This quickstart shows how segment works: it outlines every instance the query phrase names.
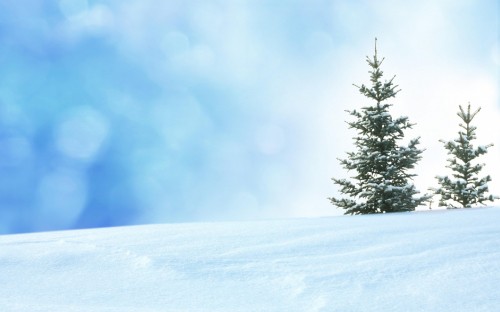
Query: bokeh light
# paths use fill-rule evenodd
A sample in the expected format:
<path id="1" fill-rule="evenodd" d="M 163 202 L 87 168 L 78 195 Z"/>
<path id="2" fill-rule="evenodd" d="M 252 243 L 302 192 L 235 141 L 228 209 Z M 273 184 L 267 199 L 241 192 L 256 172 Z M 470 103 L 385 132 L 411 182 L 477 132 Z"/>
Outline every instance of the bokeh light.
<path id="1" fill-rule="evenodd" d="M 396 74 L 402 90 L 394 106 L 396 113 L 406 115 L 417 124 L 414 134 L 422 136 L 422 147 L 427 149 L 419 169 L 418 188 L 423 191 L 434 184 L 434 175 L 443 166 L 446 156 L 438 140 L 455 135 L 457 125 L 454 116 L 457 106 L 468 102 L 483 107 L 478 128 L 479 144 L 496 143 L 484 160 L 493 179 L 490 189 L 500 195 L 499 78 L 499 58 L 498 1 L 376 1 L 295 1 L 285 4 L 278 1 L 250 1 L 68 0 L 48 1 L 29 0 L 0 2 L 0 234 L 149 223 L 249 219 L 341 215 L 326 199 L 337 191 L 329 178 L 345 175 L 336 159 L 352 148 L 344 110 L 365 104 L 351 83 L 367 82 L 365 56 L 373 51 L 373 37 L 379 37 L 380 53 L 386 57 L 386 74 Z"/>

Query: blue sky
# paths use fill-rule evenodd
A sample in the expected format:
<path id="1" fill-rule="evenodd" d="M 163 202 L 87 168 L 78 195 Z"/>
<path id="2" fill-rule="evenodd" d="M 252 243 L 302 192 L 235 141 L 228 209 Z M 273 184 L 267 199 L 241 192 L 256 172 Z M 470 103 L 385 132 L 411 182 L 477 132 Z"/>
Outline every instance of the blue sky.
<path id="1" fill-rule="evenodd" d="M 420 136 L 425 156 L 417 168 L 416 187 L 423 191 L 435 184 L 434 175 L 443 173 L 446 154 L 439 139 L 453 139 L 458 130 L 457 107 L 470 103 L 483 108 L 477 119 L 479 144 L 495 143 L 483 160 L 493 179 L 489 190 L 500 195 L 500 122 L 499 79 L 500 56 L 499 5 L 497 0 L 421 1 L 160 1 L 156 0 L 104 1 L 79 0 L 33 1 L 2 1 L 0 10 L 0 233 L 23 232 L 149 223 L 325 216 L 343 214 L 325 199 L 338 193 L 330 178 L 347 175 L 335 159 L 352 149 L 351 134 L 344 122 L 348 116 L 344 111 L 367 103 L 351 84 L 368 82 L 366 55 L 372 55 L 374 37 L 378 37 L 380 54 L 386 57 L 385 72 L 396 79 L 402 90 L 394 102 L 394 115 L 406 115 L 417 124 L 408 137 Z"/>

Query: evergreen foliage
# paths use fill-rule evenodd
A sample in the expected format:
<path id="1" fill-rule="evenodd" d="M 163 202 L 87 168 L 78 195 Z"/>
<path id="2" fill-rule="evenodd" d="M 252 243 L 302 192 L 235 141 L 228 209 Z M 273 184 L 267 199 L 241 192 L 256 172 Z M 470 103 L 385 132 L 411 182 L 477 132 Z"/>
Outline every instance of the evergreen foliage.
<path id="1" fill-rule="evenodd" d="M 347 159 L 339 159 L 343 168 L 356 173 L 352 178 L 353 180 L 333 178 L 334 183 L 340 186 L 340 192 L 348 196 L 347 198 L 330 198 L 332 204 L 345 210 L 345 214 L 365 214 L 408 211 L 412 211 L 418 206 L 427 201 L 430 197 L 426 195 L 418 197 L 414 195 L 419 193 L 411 181 L 415 175 L 409 172 L 421 158 L 422 150 L 417 148 L 419 142 L 419 138 L 412 139 L 406 147 L 397 143 L 404 138 L 404 130 L 412 128 L 413 124 L 409 122 L 408 117 L 393 118 L 388 110 L 392 105 L 385 102 L 393 97 L 400 91 L 393 81 L 395 76 L 390 80 L 382 82 L 383 72 L 380 67 L 384 59 L 378 59 L 375 39 L 375 53 L 373 58 L 366 57 L 370 68 L 370 87 L 364 85 L 356 86 L 361 94 L 374 101 L 373 105 L 363 107 L 359 110 L 346 111 L 356 120 L 347 123 L 349 127 L 357 131 L 357 135 L 353 138 L 356 151 L 347 153 Z"/>
<path id="2" fill-rule="evenodd" d="M 473 164 L 479 156 L 487 153 L 487 149 L 494 144 L 483 146 L 474 147 L 471 142 L 476 138 L 476 127 L 470 124 L 480 110 L 480 108 L 471 113 L 470 102 L 466 111 L 460 106 L 457 114 L 463 122 L 458 125 L 463 129 L 458 132 L 459 138 L 451 141 L 445 141 L 441 140 L 448 152 L 453 157 L 449 159 L 447 167 L 453 171 L 453 178 L 446 176 L 436 176 L 440 187 L 436 189 L 432 189 L 435 193 L 440 196 L 439 206 L 446 206 L 449 208 L 469 208 L 476 204 L 483 204 L 487 201 L 493 201 L 499 197 L 491 195 L 487 195 L 488 191 L 487 183 L 491 181 L 491 177 L 488 175 L 482 178 L 477 177 L 485 164 Z"/>

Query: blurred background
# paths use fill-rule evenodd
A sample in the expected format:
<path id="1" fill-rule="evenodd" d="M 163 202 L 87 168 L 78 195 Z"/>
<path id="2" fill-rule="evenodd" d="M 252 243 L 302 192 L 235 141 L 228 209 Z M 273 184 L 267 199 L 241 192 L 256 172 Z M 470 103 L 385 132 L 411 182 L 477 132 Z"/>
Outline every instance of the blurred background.
<path id="1" fill-rule="evenodd" d="M 379 54 L 386 57 L 384 67 L 388 79 L 395 74 L 402 91 L 394 101 L 394 115 L 406 115 L 417 125 L 407 138 L 420 136 L 425 154 L 417 169 L 416 187 L 423 191 L 435 184 L 434 175 L 443 173 L 447 153 L 438 139 L 453 139 L 458 131 L 457 105 L 482 106 L 482 112 L 477 116 L 478 144 L 496 144 L 482 160 L 487 164 L 483 172 L 491 175 L 490 191 L 500 196 L 500 121 L 499 80 L 500 57 L 499 0 L 348 1 L 344 0 L 241 1 L 79 0 L 8 0 L 0 2 L 0 234 L 152 223 L 330 216 L 343 214 L 326 199 L 339 193 L 329 178 L 347 176 L 336 159 L 353 149 L 345 111 L 368 103 L 352 85 L 369 82 L 365 57 L 373 53 L 374 38 L 378 36 Z"/>

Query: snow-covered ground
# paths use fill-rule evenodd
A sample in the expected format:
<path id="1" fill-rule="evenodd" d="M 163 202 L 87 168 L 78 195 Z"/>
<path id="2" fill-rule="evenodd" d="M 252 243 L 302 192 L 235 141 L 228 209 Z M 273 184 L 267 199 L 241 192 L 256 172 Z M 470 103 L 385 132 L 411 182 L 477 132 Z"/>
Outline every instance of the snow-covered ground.
<path id="1" fill-rule="evenodd" d="M 158 225 L 0 236 L 0 311 L 86 311 L 353 311 L 500 311 L 500 207 L 463 210 L 404 213 L 380 215 L 235 223 L 210 223 Z"/>

